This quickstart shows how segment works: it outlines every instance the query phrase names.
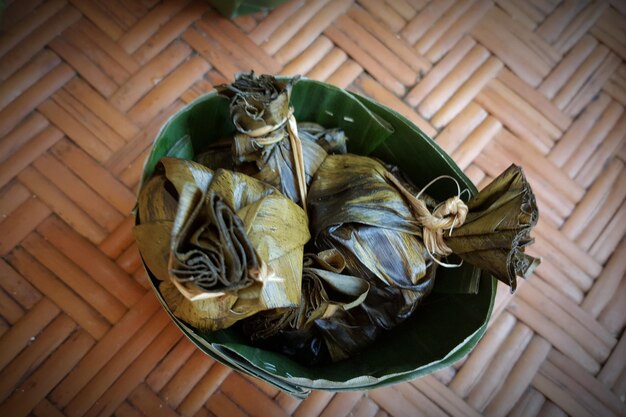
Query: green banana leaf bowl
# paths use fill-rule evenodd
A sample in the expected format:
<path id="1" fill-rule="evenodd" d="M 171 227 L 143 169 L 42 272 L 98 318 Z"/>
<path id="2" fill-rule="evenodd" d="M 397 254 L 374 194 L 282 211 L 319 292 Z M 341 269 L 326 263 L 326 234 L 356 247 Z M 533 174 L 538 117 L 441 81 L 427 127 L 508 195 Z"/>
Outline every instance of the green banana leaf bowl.
<path id="1" fill-rule="evenodd" d="M 369 389 L 416 378 L 448 366 L 468 354 L 484 334 L 492 309 L 496 291 L 496 280 L 473 266 L 466 264 L 456 269 L 438 268 L 434 291 L 409 319 L 357 356 L 328 366 L 306 367 L 283 355 L 250 346 L 244 336 L 232 328 L 214 332 L 205 332 L 192 328 L 172 314 L 158 290 L 158 282 L 146 266 L 154 292 L 178 328 L 201 350 L 223 364 L 246 374 L 254 376 L 297 397 L 306 397 L 312 389 L 340 391 Z M 474 196 L 476 188 L 444 151 L 415 125 L 396 112 L 370 99 L 318 81 L 302 79 L 294 87 L 291 98 L 297 120 L 316 122 L 326 127 L 340 127 L 347 133 L 349 152 L 373 156 L 400 167 L 418 187 L 441 175 L 451 175 Z M 161 157 L 168 156 L 192 159 L 195 153 L 205 148 L 209 143 L 236 131 L 229 117 L 229 101 L 214 92 L 199 98 L 171 117 L 158 134 L 143 171 L 144 180 L 151 174 Z M 450 181 L 437 181 L 429 190 L 429 194 L 441 200 L 456 194 L 456 186 Z"/>

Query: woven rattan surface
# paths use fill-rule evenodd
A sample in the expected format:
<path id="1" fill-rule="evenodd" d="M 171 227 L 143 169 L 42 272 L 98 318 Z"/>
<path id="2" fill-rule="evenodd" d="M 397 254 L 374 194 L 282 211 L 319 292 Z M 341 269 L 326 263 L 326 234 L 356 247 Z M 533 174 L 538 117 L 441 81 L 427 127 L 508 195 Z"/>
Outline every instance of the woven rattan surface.
<path id="1" fill-rule="evenodd" d="M 226 20 L 202 1 L 106 0 L 13 0 L 3 14 L 0 49 L 0 415 L 232 416 L 387 416 L 564 416 L 625 416 L 626 374 L 626 239 L 626 115 L 626 3 L 622 1 L 490 0 L 332 0 L 292 1 L 267 14 Z M 303 402 L 223 367 L 196 350 L 175 328 L 150 291 L 131 232 L 131 213 L 142 165 L 156 132 L 167 117 L 214 85 L 232 79 L 233 73 L 251 69 L 261 73 L 302 74 L 365 94 L 399 111 L 436 139 L 480 188 L 512 162 L 523 165 L 536 193 L 541 212 L 533 253 L 543 256 L 543 264 L 513 297 L 500 287 L 490 328 L 475 350 L 462 362 L 419 380 L 368 392 L 339 393 L 315 392 Z"/>

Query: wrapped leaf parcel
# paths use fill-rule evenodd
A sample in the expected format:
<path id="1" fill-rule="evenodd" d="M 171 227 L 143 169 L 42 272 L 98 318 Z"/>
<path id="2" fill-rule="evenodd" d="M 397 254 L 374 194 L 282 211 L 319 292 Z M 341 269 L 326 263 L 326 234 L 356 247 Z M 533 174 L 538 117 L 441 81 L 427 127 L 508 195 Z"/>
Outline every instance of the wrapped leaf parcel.
<path id="1" fill-rule="evenodd" d="M 313 141 L 306 141 L 306 158 L 303 144 L 298 137 L 297 124 L 293 115 L 293 109 L 289 106 L 292 87 L 298 81 L 299 77 L 281 81 L 269 75 L 256 76 L 254 73 L 238 75 L 234 83 L 218 86 L 217 91 L 231 100 L 230 107 L 231 119 L 238 132 L 232 140 L 233 161 L 237 169 L 279 189 L 285 196 L 304 205 L 307 183 L 326 156 L 326 152 Z"/>
<path id="2" fill-rule="evenodd" d="M 402 288 L 413 288 L 426 274 L 426 270 L 433 265 L 432 260 L 454 253 L 463 259 L 488 271 L 515 291 L 517 276 L 528 277 L 540 261 L 524 253 L 524 248 L 531 243 L 530 232 L 537 222 L 538 211 L 533 193 L 520 168 L 512 165 L 466 205 L 458 196 L 439 203 L 427 196 L 418 198 L 380 162 L 368 157 L 347 154 L 328 156 L 318 171 L 309 193 L 311 229 L 318 249 L 337 248 L 347 260 L 349 270 L 371 280 Z"/>
<path id="3" fill-rule="evenodd" d="M 318 250 L 335 249 L 345 260 L 347 273 L 365 279 L 372 287 L 368 297 L 353 311 L 346 314 L 342 312 L 323 323 L 328 340 L 334 340 L 333 347 L 345 353 L 334 358 L 344 358 L 367 346 L 383 330 L 389 330 L 409 317 L 433 287 L 436 267 L 423 242 L 421 225 L 402 194 L 388 178 L 391 174 L 380 162 L 368 157 L 347 154 L 328 156 L 318 171 L 309 191 L 310 225 L 315 245 Z"/>
<path id="4" fill-rule="evenodd" d="M 176 316 L 197 328 L 213 330 L 229 327 L 235 322 L 263 310 L 297 306 L 300 299 L 303 247 L 310 237 L 305 213 L 302 209 L 271 187 L 245 175 L 222 169 L 214 171 L 192 161 L 164 158 L 154 174 L 141 190 L 138 203 L 138 224 L 134 231 L 139 248 L 149 268 L 161 282 L 159 288 L 168 305 Z"/>

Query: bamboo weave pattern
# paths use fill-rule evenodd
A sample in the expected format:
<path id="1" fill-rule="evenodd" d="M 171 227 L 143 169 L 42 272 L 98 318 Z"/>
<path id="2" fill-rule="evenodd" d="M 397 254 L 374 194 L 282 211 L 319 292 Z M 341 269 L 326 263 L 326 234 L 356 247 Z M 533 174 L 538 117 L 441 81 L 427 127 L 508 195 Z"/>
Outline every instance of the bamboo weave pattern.
<path id="1" fill-rule="evenodd" d="M 0 416 L 71 416 L 346 416 L 626 416 L 626 204 L 626 3 L 622 1 L 560 0 L 293 0 L 271 12 L 227 21 L 201 0 L 16 0 L 7 2 L 0 31 Z M 252 69 L 259 73 L 302 74 L 370 96 L 405 115 L 439 143 L 481 188 L 512 162 L 523 165 L 536 194 L 541 214 L 532 254 L 544 257 L 541 267 L 511 295 L 501 286 L 490 328 L 475 350 L 462 362 L 422 379 L 364 393 L 315 392 L 303 402 L 221 366 L 195 349 L 170 322 L 149 288 L 131 232 L 133 207 L 141 169 L 154 136 L 167 117 L 198 96 L 231 79 L 236 72 Z"/>

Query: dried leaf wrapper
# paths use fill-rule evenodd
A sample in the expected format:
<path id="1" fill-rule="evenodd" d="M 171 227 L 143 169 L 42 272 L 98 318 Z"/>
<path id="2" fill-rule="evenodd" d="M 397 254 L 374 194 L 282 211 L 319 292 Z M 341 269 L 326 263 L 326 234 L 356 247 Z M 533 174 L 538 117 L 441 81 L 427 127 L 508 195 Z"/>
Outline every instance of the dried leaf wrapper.
<path id="1" fill-rule="evenodd" d="M 410 289 L 419 284 L 432 262 L 421 240 L 421 228 L 409 206 L 397 188 L 386 179 L 387 169 L 375 159 L 349 154 L 328 156 L 316 174 L 309 193 L 309 201 L 312 233 L 319 250 L 335 248 L 345 257 L 348 270 L 353 274 L 381 284 Z"/>
<path id="2" fill-rule="evenodd" d="M 139 200 L 139 224 L 134 231 L 141 252 L 150 270 L 161 280 L 160 289 L 168 305 L 176 316 L 201 329 L 214 330 L 227 327 L 237 321 L 263 310 L 293 306 L 299 301 L 303 246 L 309 239 L 306 215 L 303 210 L 271 187 L 245 175 L 221 169 L 214 171 L 194 162 L 164 157 L 154 175 L 142 190 Z M 155 202 L 164 202 L 160 210 L 155 206 Z"/>
<path id="3" fill-rule="evenodd" d="M 538 210 L 533 192 L 520 167 L 512 165 L 468 202 L 468 214 L 463 225 L 445 238 L 446 244 L 465 261 L 489 272 L 501 281 L 510 286 L 512 292 L 516 290 L 518 276 L 525 278 L 529 277 L 541 261 L 523 252 L 534 240 L 529 236 L 538 219 Z"/>

